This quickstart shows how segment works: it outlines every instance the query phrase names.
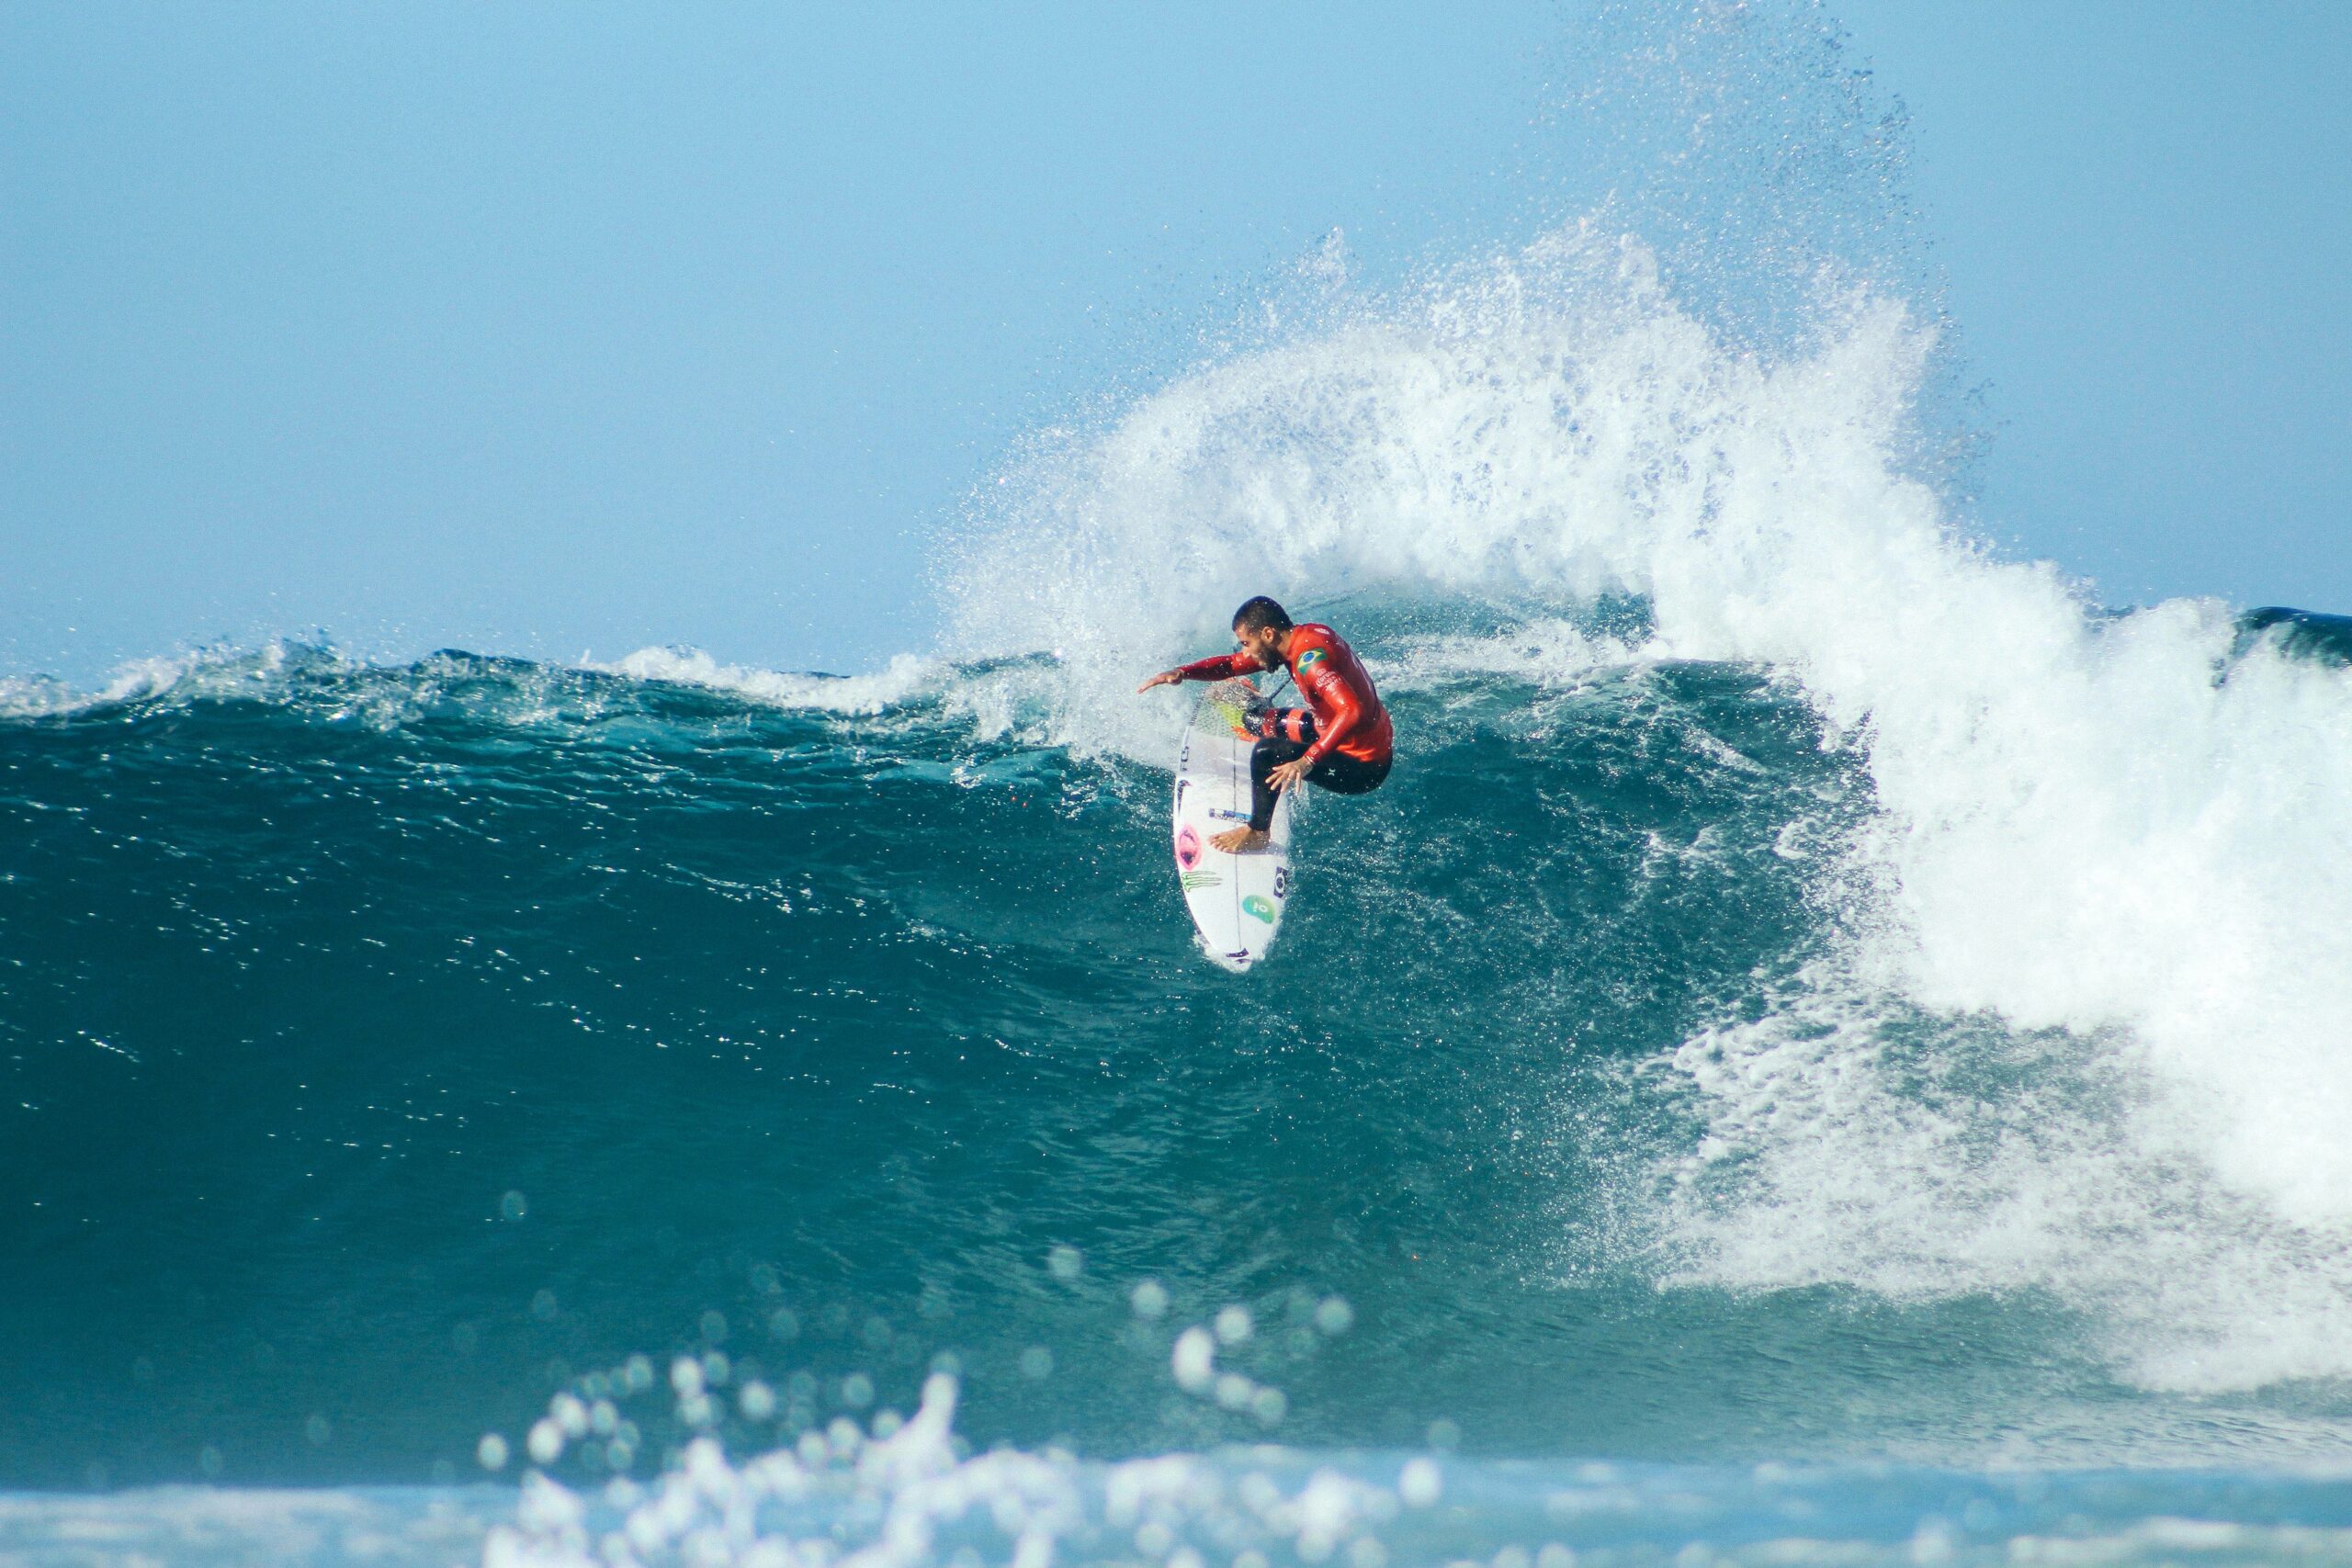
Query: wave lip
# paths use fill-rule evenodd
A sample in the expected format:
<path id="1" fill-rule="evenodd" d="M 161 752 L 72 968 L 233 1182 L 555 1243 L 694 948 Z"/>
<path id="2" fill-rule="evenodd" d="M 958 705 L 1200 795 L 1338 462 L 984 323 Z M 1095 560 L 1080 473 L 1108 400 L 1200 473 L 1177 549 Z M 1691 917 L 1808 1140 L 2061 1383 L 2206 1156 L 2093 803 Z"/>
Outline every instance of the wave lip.
<path id="1" fill-rule="evenodd" d="M 610 663 L 588 661 L 581 667 L 638 679 L 733 694 L 767 705 L 810 709 L 847 715 L 872 716 L 899 705 L 938 685 L 949 672 L 938 660 L 904 653 L 895 656 L 882 671 L 860 676 L 784 672 L 723 662 L 698 649 L 645 648 Z"/>
<path id="2" fill-rule="evenodd" d="M 2324 660 L 2340 667 L 2352 665 L 2352 616 L 2314 612 L 2273 604 L 2251 609 L 2238 617 L 2233 657 L 2241 657 L 2257 642 L 2267 642 L 2288 654 Z"/>
<path id="3" fill-rule="evenodd" d="M 77 688 L 64 682 L 43 676 L 0 677 L 0 719 L 31 719 L 69 716 L 163 696 L 177 688 L 209 660 L 218 662 L 229 662 L 227 655 L 158 657 L 124 662 L 95 688 Z"/>
<path id="4" fill-rule="evenodd" d="M 93 687 L 80 688 L 45 676 L 0 678 L 0 721 L 72 718 L 124 707 L 236 702 L 318 709 L 333 717 L 344 705 L 360 704 L 379 718 L 426 711 L 461 684 L 499 687 L 498 706 L 514 714 L 542 713 L 568 681 L 583 673 L 637 685 L 683 687 L 720 694 L 769 708 L 871 716 L 932 694 L 958 673 L 934 658 L 900 653 L 878 672 L 853 676 L 775 671 L 722 661 L 696 649 L 645 648 L 616 660 L 560 664 L 445 649 L 410 662 L 377 662 L 357 659 L 327 646 L 274 641 L 254 649 L 219 648 L 128 661 Z"/>

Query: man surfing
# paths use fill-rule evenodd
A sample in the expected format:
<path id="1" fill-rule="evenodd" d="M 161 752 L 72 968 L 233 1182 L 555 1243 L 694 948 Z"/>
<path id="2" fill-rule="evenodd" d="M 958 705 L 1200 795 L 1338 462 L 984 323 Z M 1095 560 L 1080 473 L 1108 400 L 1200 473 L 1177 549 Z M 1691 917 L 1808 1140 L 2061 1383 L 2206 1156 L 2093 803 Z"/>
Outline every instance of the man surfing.
<path id="1" fill-rule="evenodd" d="M 1209 844 L 1220 852 L 1239 854 L 1266 847 L 1278 793 L 1304 781 L 1342 795 L 1364 795 L 1379 787 L 1391 770 L 1394 728 L 1367 672 L 1350 647 L 1327 625 L 1295 625 L 1281 605 L 1267 596 L 1250 598 L 1236 612 L 1232 624 L 1240 651 L 1202 660 L 1151 676 L 1137 692 L 1189 680 L 1214 681 L 1283 666 L 1289 669 L 1308 707 L 1269 710 L 1255 722 L 1259 738 L 1251 752 L 1252 807 L 1249 825 L 1214 836 Z"/>

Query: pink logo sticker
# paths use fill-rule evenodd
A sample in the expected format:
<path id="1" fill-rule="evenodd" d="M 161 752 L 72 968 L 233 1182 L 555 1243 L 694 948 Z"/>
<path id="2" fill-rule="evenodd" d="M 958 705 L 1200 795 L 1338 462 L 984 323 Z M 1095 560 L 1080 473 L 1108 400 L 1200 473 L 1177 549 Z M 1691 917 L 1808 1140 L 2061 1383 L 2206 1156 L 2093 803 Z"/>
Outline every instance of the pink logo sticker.
<path id="1" fill-rule="evenodd" d="M 1175 844 L 1175 857 L 1181 868 L 1190 870 L 1200 861 L 1202 850 L 1201 842 L 1194 829 L 1187 823 L 1179 830 Z"/>

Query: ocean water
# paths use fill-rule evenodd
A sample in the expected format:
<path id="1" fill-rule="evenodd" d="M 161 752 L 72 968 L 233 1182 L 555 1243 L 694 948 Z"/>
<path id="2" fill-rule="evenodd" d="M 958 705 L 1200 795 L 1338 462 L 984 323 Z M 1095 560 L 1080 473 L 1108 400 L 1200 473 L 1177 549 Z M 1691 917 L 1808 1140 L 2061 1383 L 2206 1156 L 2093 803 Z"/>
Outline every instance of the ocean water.
<path id="1" fill-rule="evenodd" d="M 1385 291 L 1357 284 L 1336 241 L 1192 368 L 1016 454 L 940 540 L 938 643 L 853 678 L 752 669 L 683 648 L 573 667 L 457 650 L 389 662 L 298 643 L 154 659 L 92 691 L 0 681 L 0 1562 L 1285 1565 L 2352 1561 L 2352 638 L 2339 617 L 2194 599 L 2132 608 L 1972 541 L 1951 462 L 1950 327 L 1903 265 L 1912 230 L 1888 183 L 1901 145 L 1802 6 L 1778 29 L 1705 21 L 1667 52 L 1740 132 L 1675 204 L 1629 184 L 1614 203 Z M 1308 800 L 1289 919 L 1271 962 L 1235 978 L 1193 952 L 1167 845 L 1167 789 L 1185 699 L 1136 681 L 1223 642 L 1231 605 L 1261 591 L 1339 626 L 1366 658 L 1397 717 L 1399 765 L 1375 795 Z M 1638 163 L 1688 104 L 1638 73 L 1594 104 Z M 1811 150 L 1763 179 L 1759 148 Z"/>
<path id="2" fill-rule="evenodd" d="M 1300 894 L 1274 962 L 1238 982 L 1193 953 L 1165 847 L 1166 767 L 1053 728 L 1062 694 L 1125 664 L 1051 656 L 792 682 L 659 653 L 603 671 L 450 654 L 386 669 L 299 649 L 201 663 L 140 694 L 21 711 L 0 726 L 0 1020 L 8 1078 L 0 1550 L 28 1561 L 812 1561 L 872 1545 L 883 1561 L 1397 1561 L 1724 1558 L 2325 1560 L 2352 1554 L 2341 1218 L 2307 1165 L 2330 1154 L 2324 1015 L 2346 971 L 2324 946 L 2352 694 L 2344 665 L 2184 606 L 2053 626 L 2082 691 L 1977 680 L 1977 705 L 1838 726 L 1817 689 L 1772 661 L 1672 653 L 1655 602 L 1620 598 L 1533 622 L 1453 604 L 1341 606 L 1394 702 L 1409 763 L 1374 797 L 1317 801 L 1302 823 Z M 2276 989 L 2219 986 L 2219 1024 L 2161 984 L 2225 960 Z M 2058 607 L 2041 578 L 1956 555 L 1949 569 Z M 2176 728 L 2113 750 L 2151 713 Z"/>

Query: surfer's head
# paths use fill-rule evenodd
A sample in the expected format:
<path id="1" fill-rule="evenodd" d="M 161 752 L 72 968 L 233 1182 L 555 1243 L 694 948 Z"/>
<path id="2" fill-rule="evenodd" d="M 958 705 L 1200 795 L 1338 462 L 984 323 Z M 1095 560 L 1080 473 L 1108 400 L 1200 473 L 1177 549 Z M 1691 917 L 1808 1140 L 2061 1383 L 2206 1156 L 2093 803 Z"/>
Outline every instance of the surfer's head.
<path id="1" fill-rule="evenodd" d="M 1241 648 L 1270 668 L 1280 661 L 1293 623 L 1284 609 L 1272 598 L 1261 595 L 1248 600 L 1236 612 L 1231 625 Z"/>
<path id="2" fill-rule="evenodd" d="M 1294 623 L 1282 606 L 1271 597 L 1261 595 L 1247 600 L 1236 612 L 1232 620 L 1233 630 L 1239 635 L 1268 629 L 1288 631 Z"/>

